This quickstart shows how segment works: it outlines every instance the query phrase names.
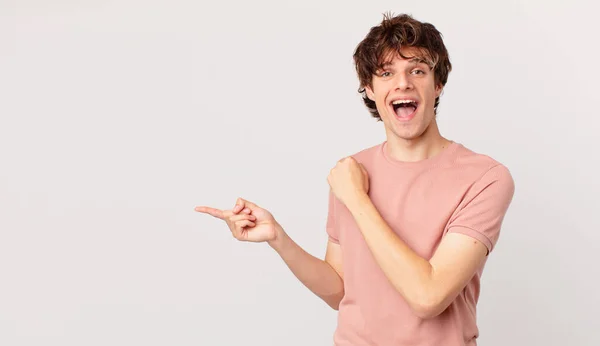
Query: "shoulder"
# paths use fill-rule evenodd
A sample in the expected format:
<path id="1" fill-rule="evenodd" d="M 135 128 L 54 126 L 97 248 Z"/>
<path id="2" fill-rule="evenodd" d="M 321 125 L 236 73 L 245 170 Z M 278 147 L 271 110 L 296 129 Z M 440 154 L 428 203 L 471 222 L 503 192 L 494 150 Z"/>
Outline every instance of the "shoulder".
<path id="1" fill-rule="evenodd" d="M 489 155 L 477 152 L 461 144 L 459 144 L 452 162 L 452 168 L 472 177 L 478 180 L 483 179 L 485 180 L 494 179 L 508 180 L 513 181 L 512 175 L 509 169 L 505 164 L 490 156 Z"/>
<path id="2" fill-rule="evenodd" d="M 347 156 L 354 158 L 357 162 L 364 164 L 367 164 L 373 160 L 377 157 L 381 149 L 381 147 L 383 143 L 378 143 L 380 144 L 373 145 L 369 147 L 362 149 Z"/>
<path id="3" fill-rule="evenodd" d="M 510 170 L 505 164 L 490 156 L 485 154 L 476 152 L 462 145 L 458 146 L 451 170 L 455 172 L 457 176 L 460 176 L 468 181 L 471 186 L 478 190 L 484 189 L 493 184 L 498 192 L 501 191 L 508 196 L 512 196 L 515 188 L 515 184 L 513 176 Z"/>

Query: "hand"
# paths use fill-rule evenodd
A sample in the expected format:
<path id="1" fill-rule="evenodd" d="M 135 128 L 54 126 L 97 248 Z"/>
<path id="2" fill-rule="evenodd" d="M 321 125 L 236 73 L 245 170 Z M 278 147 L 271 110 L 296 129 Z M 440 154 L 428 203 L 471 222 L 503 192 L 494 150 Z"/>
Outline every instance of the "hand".
<path id="1" fill-rule="evenodd" d="M 347 157 L 337 162 L 336 166 L 330 171 L 327 180 L 334 194 L 340 201 L 346 205 L 349 203 L 354 201 L 362 195 L 367 195 L 369 188 L 369 177 L 367 172 L 363 165 L 359 163 L 352 157 Z"/>
<path id="2" fill-rule="evenodd" d="M 280 227 L 270 212 L 244 199 L 239 198 L 232 210 L 221 210 L 204 206 L 199 206 L 195 208 L 196 211 L 208 214 L 214 217 L 224 220 L 227 224 L 232 233 L 235 238 L 241 241 L 258 242 L 269 242 L 274 241 L 277 237 Z"/>

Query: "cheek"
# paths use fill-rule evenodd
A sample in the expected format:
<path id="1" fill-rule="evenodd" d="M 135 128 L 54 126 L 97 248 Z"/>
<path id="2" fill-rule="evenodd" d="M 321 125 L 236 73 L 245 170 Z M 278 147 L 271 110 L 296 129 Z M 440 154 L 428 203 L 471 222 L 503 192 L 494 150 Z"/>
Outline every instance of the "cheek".
<path id="1" fill-rule="evenodd" d="M 428 88 L 425 94 L 426 98 L 426 103 L 427 107 L 433 107 L 437 94 L 436 90 L 433 88 Z"/>
<path id="2" fill-rule="evenodd" d="M 385 111 L 385 103 L 384 98 L 380 97 L 377 97 L 375 100 L 376 105 L 380 113 L 383 111 Z"/>

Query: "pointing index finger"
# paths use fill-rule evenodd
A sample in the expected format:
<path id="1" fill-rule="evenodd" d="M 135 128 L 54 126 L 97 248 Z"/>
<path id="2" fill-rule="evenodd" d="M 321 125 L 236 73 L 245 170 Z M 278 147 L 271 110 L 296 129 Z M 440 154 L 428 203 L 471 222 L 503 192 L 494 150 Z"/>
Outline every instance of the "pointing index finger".
<path id="1" fill-rule="evenodd" d="M 212 216 L 220 219 L 224 219 L 223 211 L 219 209 L 203 206 L 197 206 L 199 207 L 195 207 L 195 211 L 196 211 L 208 214 Z"/>

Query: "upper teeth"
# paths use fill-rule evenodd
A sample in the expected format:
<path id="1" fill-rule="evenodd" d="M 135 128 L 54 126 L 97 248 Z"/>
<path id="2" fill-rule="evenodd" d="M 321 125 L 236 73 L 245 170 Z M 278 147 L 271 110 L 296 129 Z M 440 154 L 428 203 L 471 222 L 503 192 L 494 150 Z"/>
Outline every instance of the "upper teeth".
<path id="1" fill-rule="evenodd" d="M 395 100 L 397 101 L 393 101 L 393 104 L 411 103 L 413 103 L 416 101 L 408 100 Z"/>

